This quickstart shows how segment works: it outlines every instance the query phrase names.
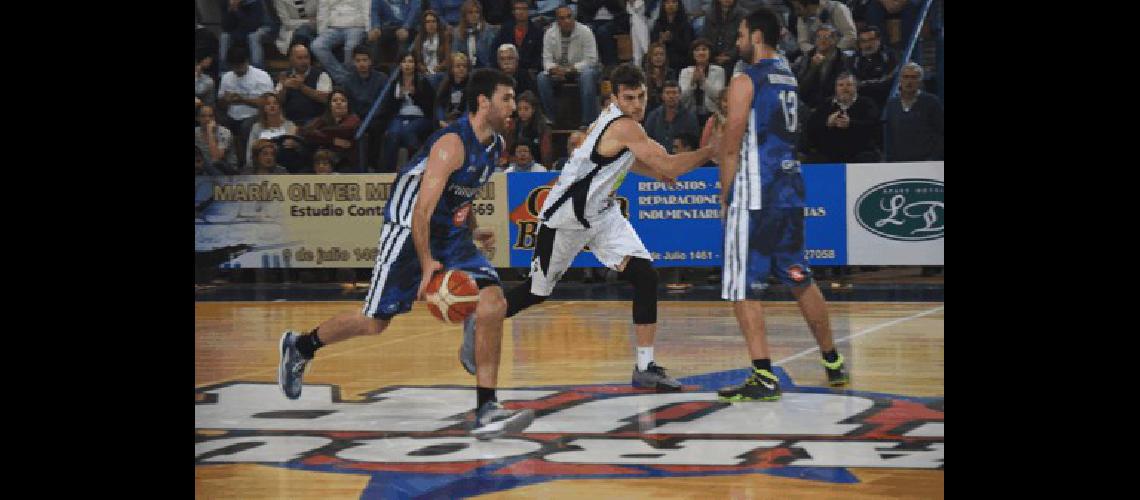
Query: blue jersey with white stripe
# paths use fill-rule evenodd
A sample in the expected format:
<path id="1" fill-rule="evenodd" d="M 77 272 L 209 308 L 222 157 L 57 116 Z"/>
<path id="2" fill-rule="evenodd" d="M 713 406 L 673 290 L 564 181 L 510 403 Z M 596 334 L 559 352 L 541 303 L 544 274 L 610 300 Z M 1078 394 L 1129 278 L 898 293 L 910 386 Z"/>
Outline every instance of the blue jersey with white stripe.
<path id="1" fill-rule="evenodd" d="M 489 180 L 498 162 L 503 146 L 503 138 L 496 133 L 490 146 L 484 146 L 479 142 L 466 114 L 452 124 L 433 133 L 419 151 L 399 172 L 394 182 L 391 196 L 385 209 L 385 220 L 405 227 L 411 227 L 412 211 L 420 190 L 420 183 L 431 149 L 438 139 L 449 132 L 458 134 L 464 146 L 464 157 L 462 166 L 450 175 L 431 218 L 432 237 L 450 236 L 467 229 L 467 217 L 472 216 L 471 205 L 475 196 Z"/>
<path id="2" fill-rule="evenodd" d="M 798 85 L 793 72 L 782 59 L 763 59 L 756 64 L 746 67 L 744 73 L 751 79 L 753 86 L 752 107 L 741 153 L 741 161 L 734 187 L 733 202 L 735 207 L 740 199 L 747 209 L 755 210 L 765 208 L 795 208 L 804 206 L 804 183 L 795 151 L 800 126 L 797 91 Z"/>

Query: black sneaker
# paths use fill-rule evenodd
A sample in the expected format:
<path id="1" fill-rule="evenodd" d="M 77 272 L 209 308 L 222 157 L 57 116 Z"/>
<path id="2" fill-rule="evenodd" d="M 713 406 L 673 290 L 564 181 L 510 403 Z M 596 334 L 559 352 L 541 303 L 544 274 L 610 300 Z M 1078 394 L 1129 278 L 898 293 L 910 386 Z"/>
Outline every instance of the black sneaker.
<path id="1" fill-rule="evenodd" d="M 642 371 L 635 366 L 632 376 L 631 382 L 634 387 L 643 388 L 652 388 L 659 392 L 676 392 L 682 389 L 681 383 L 667 374 L 664 368 L 658 365 L 654 362 L 650 362 L 646 370 Z"/>
<path id="2" fill-rule="evenodd" d="M 844 371 L 844 359 L 840 353 L 835 363 L 829 363 L 825 360 L 821 360 L 821 364 L 824 366 L 827 376 L 829 385 L 834 387 L 846 385 L 849 381 L 849 377 Z"/>
<path id="3" fill-rule="evenodd" d="M 781 394 L 777 377 L 769 370 L 758 370 L 754 368 L 748 379 L 742 385 L 727 387 L 718 391 L 719 401 L 730 402 L 753 401 L 776 401 L 780 399 Z"/>
<path id="4" fill-rule="evenodd" d="M 533 409 L 509 410 L 497 401 L 488 401 L 478 409 L 471 434 L 479 440 L 488 440 L 496 438 L 508 433 L 520 432 L 531 424 L 536 416 Z"/>

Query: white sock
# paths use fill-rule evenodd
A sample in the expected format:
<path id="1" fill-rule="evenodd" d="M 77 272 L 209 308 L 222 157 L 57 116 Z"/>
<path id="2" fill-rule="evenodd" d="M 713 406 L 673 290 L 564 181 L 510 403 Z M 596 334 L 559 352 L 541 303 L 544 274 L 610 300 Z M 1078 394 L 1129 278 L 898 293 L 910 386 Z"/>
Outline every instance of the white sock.
<path id="1" fill-rule="evenodd" d="M 650 362 L 654 361 L 653 354 L 654 349 L 652 346 L 648 347 L 641 347 L 637 347 L 637 364 L 638 370 L 643 371 L 647 369 Z"/>

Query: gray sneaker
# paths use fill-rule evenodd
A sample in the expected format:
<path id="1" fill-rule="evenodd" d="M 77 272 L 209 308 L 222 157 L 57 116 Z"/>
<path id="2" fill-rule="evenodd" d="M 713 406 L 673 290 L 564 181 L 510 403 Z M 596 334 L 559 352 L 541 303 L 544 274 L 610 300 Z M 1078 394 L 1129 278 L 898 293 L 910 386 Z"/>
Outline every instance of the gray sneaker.
<path id="1" fill-rule="evenodd" d="M 632 377 L 632 386 L 640 388 L 652 388 L 659 392 L 674 392 L 682 390 L 682 384 L 678 381 L 667 374 L 664 368 L 658 365 L 654 362 L 650 362 L 645 371 L 638 370 L 635 365 Z"/>
<path id="2" fill-rule="evenodd" d="M 462 366 L 470 375 L 476 375 L 475 342 L 475 315 L 471 314 L 464 320 L 463 327 L 463 340 L 459 350 L 459 358 Z"/>
<path id="3" fill-rule="evenodd" d="M 278 376 L 279 386 L 288 399 L 298 399 L 302 390 L 302 380 L 305 368 L 311 359 L 305 359 L 296 346 L 296 341 L 299 336 L 296 332 L 286 331 L 282 336 L 280 342 L 280 354 Z"/>
<path id="4" fill-rule="evenodd" d="M 509 410 L 497 401 L 488 401 L 477 411 L 475 423 L 470 433 L 479 440 L 488 440 L 500 437 L 505 434 L 521 432 L 533 422 L 535 415 L 533 409 Z"/>

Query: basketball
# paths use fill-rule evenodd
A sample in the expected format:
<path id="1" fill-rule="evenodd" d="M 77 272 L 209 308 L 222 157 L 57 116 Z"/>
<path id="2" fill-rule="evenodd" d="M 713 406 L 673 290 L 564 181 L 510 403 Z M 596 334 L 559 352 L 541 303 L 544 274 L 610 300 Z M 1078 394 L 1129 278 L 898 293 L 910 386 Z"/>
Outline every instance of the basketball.
<path id="1" fill-rule="evenodd" d="M 445 323 L 450 324 L 460 323 L 475 311 L 477 303 L 479 290 L 474 280 L 465 271 L 453 270 L 441 271 L 434 274 L 426 287 L 425 296 L 428 307 L 431 314 Z"/>

